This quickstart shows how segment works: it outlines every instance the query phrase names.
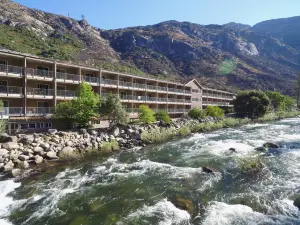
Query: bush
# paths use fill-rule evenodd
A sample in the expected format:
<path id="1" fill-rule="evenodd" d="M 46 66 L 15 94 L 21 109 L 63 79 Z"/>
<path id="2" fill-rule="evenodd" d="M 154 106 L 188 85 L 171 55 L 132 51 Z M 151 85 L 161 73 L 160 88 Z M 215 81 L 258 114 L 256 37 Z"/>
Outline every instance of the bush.
<path id="1" fill-rule="evenodd" d="M 148 124 L 152 123 L 156 121 L 154 114 L 151 108 L 148 107 L 150 106 L 145 105 L 141 105 L 139 108 L 139 118 L 141 122 Z"/>
<path id="2" fill-rule="evenodd" d="M 181 136 L 187 136 L 192 133 L 191 132 L 191 131 L 189 126 L 187 125 L 184 126 L 178 130 L 178 134 Z"/>
<path id="3" fill-rule="evenodd" d="M 192 118 L 194 119 L 205 118 L 206 114 L 205 111 L 198 108 L 193 108 L 189 111 L 188 115 Z"/>
<path id="4" fill-rule="evenodd" d="M 265 167 L 265 166 L 260 158 L 256 157 L 257 158 L 247 158 L 239 159 L 238 163 L 240 168 L 243 173 L 248 173 L 252 174 L 261 172 Z"/>
<path id="5" fill-rule="evenodd" d="M 206 107 L 205 112 L 206 116 L 217 117 L 224 117 L 224 110 L 217 106 L 207 106 L 207 109 Z"/>
<path id="6" fill-rule="evenodd" d="M 97 108 L 100 102 L 99 96 L 94 93 L 92 88 L 88 83 L 82 82 L 80 86 L 76 93 L 76 97 L 71 101 L 66 102 L 62 102 L 57 105 L 53 116 L 57 119 L 62 119 L 71 123 L 78 127 L 84 127 L 88 126 L 90 120 L 94 117 L 98 117 Z"/>
<path id="7" fill-rule="evenodd" d="M 241 91 L 243 92 L 239 92 L 236 98 L 233 102 L 235 111 L 238 114 L 242 116 L 247 116 L 251 118 L 261 117 L 265 115 L 266 114 L 268 110 L 270 105 L 270 101 L 266 94 L 264 92 L 260 91 Z"/>
<path id="8" fill-rule="evenodd" d="M 271 103 L 272 108 L 276 111 L 288 111 L 292 110 L 292 108 L 295 104 L 295 102 L 291 97 L 284 95 L 279 92 L 275 91 L 270 91 L 266 92 L 266 94 L 269 98 Z"/>
<path id="9" fill-rule="evenodd" d="M 177 135 L 177 131 L 172 127 L 173 128 L 159 128 L 151 129 L 147 131 L 143 131 L 141 135 L 141 139 L 146 143 L 159 143 L 164 142 L 170 140 L 176 136 Z"/>
<path id="10" fill-rule="evenodd" d="M 171 121 L 171 119 L 167 111 L 158 111 L 155 115 L 156 120 L 160 121 L 164 121 L 162 122 L 169 124 Z"/>
<path id="11" fill-rule="evenodd" d="M 120 100 L 120 98 L 119 96 L 115 94 L 109 93 L 101 102 L 99 109 L 100 114 L 107 117 L 111 124 L 112 123 L 119 123 L 117 122 L 123 123 L 127 123 L 128 121 L 128 115 L 125 109 Z"/>
<path id="12" fill-rule="evenodd" d="M 109 142 L 104 142 L 102 143 L 100 149 L 101 147 L 101 151 L 103 151 L 105 153 L 110 153 L 108 152 L 119 150 L 120 147 L 119 146 L 118 142 L 115 140 L 113 140 Z"/>

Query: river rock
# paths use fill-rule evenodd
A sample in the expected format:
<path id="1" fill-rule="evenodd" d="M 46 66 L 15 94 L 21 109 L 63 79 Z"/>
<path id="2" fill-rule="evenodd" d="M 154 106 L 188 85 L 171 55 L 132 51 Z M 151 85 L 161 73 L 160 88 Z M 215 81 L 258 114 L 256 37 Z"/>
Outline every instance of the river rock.
<path id="1" fill-rule="evenodd" d="M 218 172 L 220 172 L 216 169 L 211 167 L 202 167 L 203 172 L 209 173 Z"/>
<path id="2" fill-rule="evenodd" d="M 182 210 L 184 210 L 188 212 L 189 214 L 193 215 L 195 210 L 193 203 L 191 200 L 185 199 L 181 197 L 178 197 L 174 198 L 170 200 L 174 206 Z"/>
<path id="3" fill-rule="evenodd" d="M 298 197 L 294 200 L 293 205 L 296 206 L 300 211 L 300 197 Z"/>
<path id="4" fill-rule="evenodd" d="M 9 161 L 4 165 L 3 170 L 6 172 L 10 171 L 14 168 L 14 164 L 11 160 Z"/>
<path id="5" fill-rule="evenodd" d="M 5 149 L 9 150 L 18 149 L 19 147 L 19 145 L 17 143 L 13 142 L 9 142 L 2 144 L 2 147 Z"/>
<path id="6" fill-rule="evenodd" d="M 0 149 L 0 156 L 4 156 L 4 155 L 8 154 L 8 150 L 4 149 Z"/>
<path id="7" fill-rule="evenodd" d="M 22 161 L 30 160 L 29 159 L 30 157 L 26 155 L 19 155 L 18 159 Z"/>
<path id="8" fill-rule="evenodd" d="M 59 153 L 60 158 L 62 156 L 72 156 L 74 153 L 74 151 L 72 147 L 66 146 L 68 147 L 64 147 Z"/>
<path id="9" fill-rule="evenodd" d="M 18 161 L 18 166 L 23 169 L 25 169 L 29 168 L 29 163 L 26 161 L 20 161 L 19 163 Z"/>
<path id="10" fill-rule="evenodd" d="M 52 135 L 56 134 L 58 132 L 57 129 L 48 129 L 48 133 Z"/>
<path id="11" fill-rule="evenodd" d="M 43 161 L 43 157 L 39 156 L 38 155 L 35 159 L 35 163 L 38 164 L 42 163 Z"/>
<path id="12" fill-rule="evenodd" d="M 39 147 L 35 147 L 33 150 L 34 152 L 38 154 L 42 154 L 44 152 L 43 148 L 38 146 Z"/>
<path id="13" fill-rule="evenodd" d="M 47 152 L 46 156 L 50 159 L 58 159 L 57 154 L 56 156 L 56 152 L 52 151 L 48 152 Z"/>
<path id="14" fill-rule="evenodd" d="M 49 149 L 50 147 L 51 146 L 47 143 L 41 143 L 40 146 L 41 147 L 45 150 Z"/>
<path id="15" fill-rule="evenodd" d="M 234 148 L 230 148 L 229 151 L 236 152 L 236 149 Z"/>
<path id="16" fill-rule="evenodd" d="M 72 141 L 68 141 L 64 144 L 67 146 L 72 146 L 73 144 L 73 142 Z"/>
<path id="17" fill-rule="evenodd" d="M 115 126 L 114 127 L 113 126 L 109 132 L 110 134 L 116 137 L 117 136 L 120 134 L 120 130 L 119 127 Z"/>
<path id="18" fill-rule="evenodd" d="M 12 140 L 13 142 L 12 137 L 5 133 L 1 134 L 0 135 L 0 143 L 12 142 Z"/>
<path id="19" fill-rule="evenodd" d="M 20 176 L 21 174 L 21 169 L 15 168 L 17 169 L 12 169 L 11 171 L 11 175 L 14 177 Z"/>
<path id="20" fill-rule="evenodd" d="M 268 142 L 264 144 L 263 143 L 263 147 L 264 147 L 267 148 L 265 147 L 272 148 L 279 148 L 281 147 L 277 144 L 269 142 Z"/>

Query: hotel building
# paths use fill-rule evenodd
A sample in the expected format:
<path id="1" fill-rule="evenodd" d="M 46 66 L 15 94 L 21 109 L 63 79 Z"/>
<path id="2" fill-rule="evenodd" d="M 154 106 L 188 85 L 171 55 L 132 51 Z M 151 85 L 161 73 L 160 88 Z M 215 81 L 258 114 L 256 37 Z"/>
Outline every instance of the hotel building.
<path id="1" fill-rule="evenodd" d="M 51 115 L 55 107 L 59 102 L 73 99 L 75 96 L 75 92 L 81 82 L 85 81 L 93 87 L 94 92 L 99 94 L 103 98 L 108 93 L 114 93 L 119 95 L 122 103 L 125 107 L 131 118 L 136 118 L 138 109 L 141 104 L 145 104 L 155 111 L 166 110 L 173 117 L 178 117 L 188 112 L 193 107 L 204 108 L 209 105 L 216 105 L 222 107 L 232 107 L 231 103 L 234 97 L 233 93 L 212 89 L 206 88 L 199 84 L 195 79 L 185 84 L 146 77 L 127 74 L 100 69 L 70 64 L 53 60 L 7 50 L 0 50 L 0 100 L 4 103 L 4 108 L 0 115 L 0 119 L 8 119 L 9 130 L 42 129 L 47 129 L 53 127 Z"/>

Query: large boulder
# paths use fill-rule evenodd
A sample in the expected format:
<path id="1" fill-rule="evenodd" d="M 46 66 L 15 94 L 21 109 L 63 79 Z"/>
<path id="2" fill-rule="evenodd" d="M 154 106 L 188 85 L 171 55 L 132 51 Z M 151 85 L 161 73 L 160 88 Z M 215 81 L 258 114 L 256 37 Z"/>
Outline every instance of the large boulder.
<path id="1" fill-rule="evenodd" d="M 35 163 L 38 164 L 42 163 L 43 161 L 43 157 L 39 156 L 38 155 L 35 159 Z"/>
<path id="2" fill-rule="evenodd" d="M 22 161 L 30 160 L 29 159 L 30 157 L 26 155 L 19 155 L 18 159 Z"/>
<path id="3" fill-rule="evenodd" d="M 216 169 L 211 167 L 207 167 L 206 166 L 202 167 L 203 172 L 209 173 L 220 172 Z"/>
<path id="4" fill-rule="evenodd" d="M 268 148 L 279 148 L 281 147 L 277 144 L 270 142 L 266 142 L 268 143 L 263 144 L 263 147 Z"/>
<path id="5" fill-rule="evenodd" d="M 294 207 L 295 205 L 300 211 L 300 197 L 297 197 L 294 201 L 293 205 L 294 203 Z"/>
<path id="6" fill-rule="evenodd" d="M 4 149 L 0 149 L 0 156 L 3 156 L 8 154 L 8 150 Z"/>
<path id="7" fill-rule="evenodd" d="M 120 134 L 120 130 L 119 127 L 115 126 L 113 127 L 109 130 L 109 134 L 115 136 L 115 137 L 119 135 Z"/>
<path id="8" fill-rule="evenodd" d="M 29 163 L 26 161 L 22 161 L 17 163 L 19 168 L 24 169 L 30 168 L 29 167 Z"/>
<path id="9" fill-rule="evenodd" d="M 56 152 L 52 151 L 48 151 L 50 152 L 47 152 L 46 157 L 47 155 L 47 158 L 51 160 L 54 159 L 58 159 L 57 154 L 56 156 Z"/>
<path id="10" fill-rule="evenodd" d="M 68 146 L 64 147 L 59 153 L 59 157 L 72 157 L 74 155 L 74 151 L 72 147 Z"/>
<path id="11" fill-rule="evenodd" d="M 19 143 L 26 144 L 31 144 L 34 140 L 34 136 L 32 135 L 22 135 L 21 137 L 20 135 L 19 142 Z"/>
<path id="12" fill-rule="evenodd" d="M 18 149 L 19 147 L 19 145 L 17 143 L 13 142 L 9 142 L 2 144 L 2 146 L 4 149 L 11 150 Z"/>
<path id="13" fill-rule="evenodd" d="M 12 140 L 13 142 L 12 137 L 5 133 L 1 134 L 0 135 L 0 143 L 12 142 Z"/>
<path id="14" fill-rule="evenodd" d="M 45 150 L 49 149 L 50 147 L 51 146 L 47 143 L 41 143 L 40 146 L 41 147 Z"/>
<path id="15" fill-rule="evenodd" d="M 36 147 L 33 149 L 34 153 L 39 154 L 43 154 L 44 150 L 43 148 L 38 146 L 39 147 Z"/>
<path id="16" fill-rule="evenodd" d="M 57 129 L 48 129 L 48 133 L 52 135 L 56 134 L 58 132 Z"/>
<path id="17" fill-rule="evenodd" d="M 12 169 L 11 172 L 12 177 L 17 177 L 21 175 L 21 169 L 15 168 L 17 169 Z"/>
<path id="18" fill-rule="evenodd" d="M 10 171 L 14 168 L 14 164 L 11 160 L 9 161 L 4 165 L 3 170 L 6 172 Z"/>
<path id="19" fill-rule="evenodd" d="M 187 212 L 191 215 L 193 215 L 195 212 L 195 208 L 192 201 L 181 197 L 175 197 L 170 200 L 174 205 L 176 207 L 182 210 L 188 211 Z"/>

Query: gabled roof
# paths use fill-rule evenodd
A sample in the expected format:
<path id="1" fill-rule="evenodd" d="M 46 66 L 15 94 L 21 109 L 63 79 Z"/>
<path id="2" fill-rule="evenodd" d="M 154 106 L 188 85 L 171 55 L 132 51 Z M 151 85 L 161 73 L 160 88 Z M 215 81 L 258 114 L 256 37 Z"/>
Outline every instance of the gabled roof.
<path id="1" fill-rule="evenodd" d="M 202 89 L 204 89 L 203 85 L 202 87 L 201 84 L 195 79 L 193 79 L 186 84 L 187 85 L 193 82 Z"/>

